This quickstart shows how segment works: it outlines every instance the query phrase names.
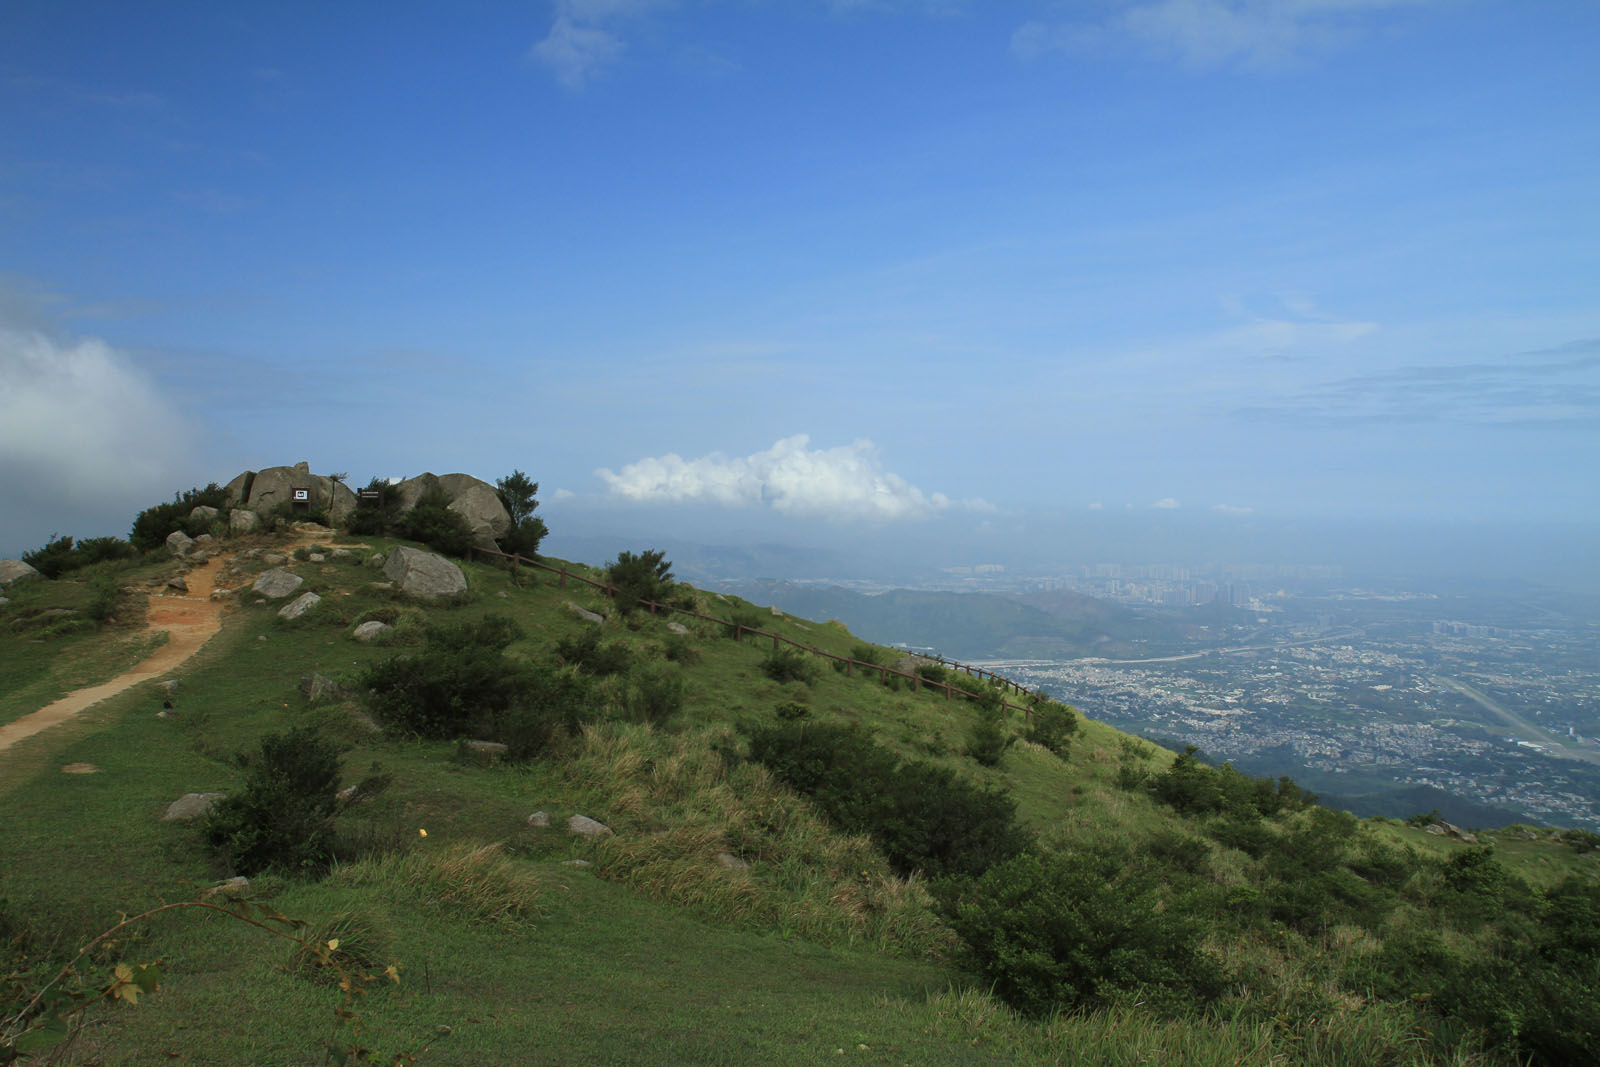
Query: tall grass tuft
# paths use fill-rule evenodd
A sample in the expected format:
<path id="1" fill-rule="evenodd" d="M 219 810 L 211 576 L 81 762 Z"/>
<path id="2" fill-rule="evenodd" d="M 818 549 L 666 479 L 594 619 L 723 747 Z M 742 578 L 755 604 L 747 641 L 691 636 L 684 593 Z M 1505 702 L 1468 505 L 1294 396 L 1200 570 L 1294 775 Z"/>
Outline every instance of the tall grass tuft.
<path id="1" fill-rule="evenodd" d="M 336 868 L 330 877 L 334 885 L 368 887 L 397 899 L 464 914 L 469 920 L 490 923 L 514 922 L 534 917 L 541 888 L 537 879 L 528 869 L 505 856 L 498 844 L 479 845 L 463 844 L 440 850 L 424 849 L 369 858 Z"/>
<path id="2" fill-rule="evenodd" d="M 643 725 L 612 722 L 585 727 L 566 769 L 567 780 L 586 808 L 613 828 L 615 835 L 594 843 L 592 858 L 600 875 L 725 922 L 786 934 L 829 945 L 864 945 L 902 956 L 941 958 L 952 945 L 951 936 L 936 916 L 931 897 L 920 880 L 896 877 L 866 837 L 838 835 L 807 804 L 754 762 L 728 766 L 719 751 L 733 743 L 730 730 L 714 729 L 666 735 Z"/>

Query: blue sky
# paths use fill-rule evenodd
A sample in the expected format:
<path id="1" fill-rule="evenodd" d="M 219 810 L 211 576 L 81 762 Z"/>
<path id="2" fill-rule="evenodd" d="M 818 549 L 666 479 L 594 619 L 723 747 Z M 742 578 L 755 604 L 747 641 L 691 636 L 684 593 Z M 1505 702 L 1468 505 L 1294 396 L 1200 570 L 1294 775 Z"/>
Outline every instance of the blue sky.
<path id="1" fill-rule="evenodd" d="M 564 0 L 553 4 L 98 4 L 23 1 L 0 8 L 0 491 L 0 555 L 39 545 L 52 532 L 123 533 L 133 511 L 191 485 L 297 459 L 353 478 L 462 470 L 491 479 L 517 466 L 536 478 L 553 528 L 708 529 L 872 531 L 985 531 L 998 541 L 1050 523 L 1345 520 L 1600 525 L 1600 5 L 1461 0 L 1084 0 L 1080 2 Z"/>

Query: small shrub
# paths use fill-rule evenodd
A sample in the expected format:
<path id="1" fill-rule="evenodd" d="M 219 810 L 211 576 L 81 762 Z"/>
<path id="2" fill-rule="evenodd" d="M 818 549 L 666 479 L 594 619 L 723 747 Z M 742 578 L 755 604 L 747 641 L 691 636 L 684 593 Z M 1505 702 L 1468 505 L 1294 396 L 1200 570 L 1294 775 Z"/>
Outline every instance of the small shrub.
<path id="1" fill-rule="evenodd" d="M 1041 745 L 1064 760 L 1070 751 L 1071 739 L 1078 729 L 1078 718 L 1072 709 L 1051 701 L 1043 701 L 1030 708 L 1030 724 L 1026 733 L 1027 740 Z"/>
<path id="2" fill-rule="evenodd" d="M 112 575 L 101 575 L 94 578 L 89 585 L 89 599 L 84 609 L 88 616 L 98 622 L 104 622 L 110 619 L 120 601 L 121 589 L 119 584 Z"/>
<path id="3" fill-rule="evenodd" d="M 950 923 L 964 943 L 963 963 L 1010 1005 L 1033 1016 L 1105 1005 L 1132 995 L 1165 1008 L 1183 1008 L 1209 1001 L 1221 992 L 1222 982 L 1216 966 L 1199 949 L 1200 925 L 1172 908 L 1160 908 L 1156 882 L 1106 857 L 1077 855 L 1072 858 L 1027 853 L 996 866 L 960 891 L 952 905 Z"/>
<path id="4" fill-rule="evenodd" d="M 284 733 L 264 736 L 257 751 L 239 757 L 247 775 L 243 789 L 222 799 L 211 811 L 205 823 L 205 837 L 233 871 L 251 876 L 270 869 L 291 873 L 322 874 L 333 858 L 334 839 L 332 825 L 340 783 L 339 747 L 313 728 L 298 727 Z"/>
<path id="5" fill-rule="evenodd" d="M 687 666 L 700 662 L 700 653 L 690 642 L 685 634 L 672 634 L 666 638 L 663 644 L 663 657 L 669 661 Z"/>
<path id="6" fill-rule="evenodd" d="M 446 627 L 428 627 L 426 645 L 419 653 L 398 655 L 373 664 L 363 675 L 359 688 L 369 692 L 369 703 L 382 722 L 400 731 L 424 738 L 445 739 L 454 737 L 474 723 L 510 710 L 528 681 L 528 673 L 502 654 L 522 633 L 514 622 L 502 616 L 489 615 L 476 622 Z"/>
<path id="7" fill-rule="evenodd" d="M 949 674 L 941 665 L 924 663 L 915 666 L 915 673 L 924 680 L 940 685 L 948 684 L 950 679 Z"/>
<path id="8" fill-rule="evenodd" d="M 473 531 L 466 518 L 460 513 L 449 508 L 449 499 L 441 487 L 433 487 L 426 491 L 417 502 L 399 521 L 398 528 L 400 534 L 408 539 L 426 544 L 444 554 L 459 557 L 465 556 L 474 543 Z"/>
<path id="9" fill-rule="evenodd" d="M 998 765 L 1005 752 L 1017 740 L 1007 727 L 1000 707 L 981 702 L 978 707 L 976 716 L 968 729 L 967 754 L 984 766 L 992 767 Z"/>
<path id="10" fill-rule="evenodd" d="M 632 716 L 637 721 L 658 725 L 676 716 L 682 709 L 685 688 L 683 678 L 677 668 L 656 664 L 639 669 L 630 676 L 629 697 Z"/>
<path id="11" fill-rule="evenodd" d="M 860 662 L 875 665 L 881 665 L 880 651 L 874 646 L 863 643 L 856 643 L 850 650 L 850 658 Z"/>
<path id="12" fill-rule="evenodd" d="M 565 663 L 597 677 L 626 672 L 629 667 L 632 657 L 628 648 L 619 642 L 602 642 L 599 626 L 587 626 L 575 636 L 559 639 L 556 645 L 556 655 Z"/>
<path id="13" fill-rule="evenodd" d="M 739 627 L 747 630 L 760 630 L 762 623 L 760 615 L 750 608 L 739 608 L 730 613 L 728 621 L 733 624 L 728 630 L 728 635 L 735 638 Z"/>
<path id="14" fill-rule="evenodd" d="M 811 683 L 816 674 L 816 668 L 811 658 L 801 651 L 790 648 L 780 648 L 774 650 L 765 657 L 759 667 L 768 678 L 778 683 L 793 682 Z"/>
<path id="15" fill-rule="evenodd" d="M 779 702 L 774 709 L 778 718 L 787 721 L 795 721 L 806 718 L 810 713 L 810 709 L 803 703 L 796 701 Z"/>
<path id="16" fill-rule="evenodd" d="M 311 923 L 304 941 L 295 943 L 286 963 L 289 972 L 322 984 L 337 984 L 344 976 L 339 972 L 358 973 L 381 968 L 388 955 L 391 939 L 390 934 L 372 914 L 356 910 L 343 910 L 319 922 Z M 329 951 L 325 946 L 335 942 L 338 947 Z M 321 946 L 320 952 L 312 946 Z"/>
<path id="17" fill-rule="evenodd" d="M 660 550 L 645 550 L 637 554 L 629 551 L 621 552 L 606 569 L 606 581 L 615 588 L 614 600 L 619 610 L 625 613 L 630 612 L 646 601 L 663 602 L 670 598 L 673 589 L 671 564 Z"/>

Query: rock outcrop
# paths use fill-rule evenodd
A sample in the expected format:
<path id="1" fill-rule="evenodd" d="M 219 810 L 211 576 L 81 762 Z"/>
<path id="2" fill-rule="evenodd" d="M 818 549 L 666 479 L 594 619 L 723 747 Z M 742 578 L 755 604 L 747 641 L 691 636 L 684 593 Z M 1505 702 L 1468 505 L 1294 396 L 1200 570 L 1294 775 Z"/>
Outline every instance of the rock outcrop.
<path id="1" fill-rule="evenodd" d="M 34 567 L 20 560 L 0 560 L 0 588 L 5 588 L 18 583 L 38 578 L 40 574 Z"/>
<path id="2" fill-rule="evenodd" d="M 401 545 L 391 553 L 383 569 L 384 574 L 403 592 L 409 595 L 431 599 L 457 595 L 465 592 L 467 587 L 464 574 L 457 565 L 437 554 Z"/>
<path id="3" fill-rule="evenodd" d="M 322 598 L 313 592 L 306 592 L 279 610 L 278 614 L 285 619 L 296 619 L 305 614 L 321 602 Z"/>
<path id="4" fill-rule="evenodd" d="M 281 505 L 294 505 L 293 489 L 300 488 L 309 490 L 307 504 L 310 509 L 324 511 L 333 525 L 340 525 L 358 505 L 355 493 L 341 482 L 329 477 L 311 473 L 308 463 L 303 461 L 295 465 L 272 467 L 254 472 L 244 471 L 227 484 L 228 501 L 234 509 L 250 511 L 260 514 L 268 512 Z"/>

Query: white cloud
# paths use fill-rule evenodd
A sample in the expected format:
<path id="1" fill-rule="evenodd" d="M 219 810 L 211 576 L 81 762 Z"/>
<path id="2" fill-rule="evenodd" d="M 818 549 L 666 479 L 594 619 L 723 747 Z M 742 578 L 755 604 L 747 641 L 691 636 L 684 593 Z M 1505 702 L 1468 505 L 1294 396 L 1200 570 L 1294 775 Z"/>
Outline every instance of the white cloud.
<path id="1" fill-rule="evenodd" d="M 0 320 L 0 501 L 6 520 L 0 533 L 9 538 L 43 541 L 40 531 L 73 532 L 64 526 L 85 516 L 124 515 L 129 506 L 148 506 L 171 493 L 173 472 L 187 469 L 192 427 L 173 402 L 124 355 L 99 339 L 61 340 L 41 330 Z"/>
<path id="2" fill-rule="evenodd" d="M 1253 514 L 1253 507 L 1224 504 L 1216 504 L 1211 506 L 1209 510 L 1221 514 L 1239 516 Z"/>
<path id="3" fill-rule="evenodd" d="M 1149 506 L 1154 509 L 1167 510 L 1173 510 L 1178 509 L 1182 506 L 1177 499 L 1170 497 L 1165 497 L 1154 502 Z"/>
<path id="4" fill-rule="evenodd" d="M 562 501 L 574 498 L 576 494 L 569 490 L 562 488 L 557 488 L 551 496 L 552 501 Z"/>
<path id="5" fill-rule="evenodd" d="M 1080 22 L 1045 23 L 1033 20 L 1018 29 L 1011 40 L 1014 53 L 1027 60 L 1052 51 L 1079 52 L 1101 45 L 1107 38 L 1126 37 L 1197 67 L 1237 66 L 1268 68 L 1290 63 L 1305 53 L 1335 47 L 1355 38 L 1363 28 L 1360 17 L 1382 9 L 1416 4 L 1424 0 L 1154 0 L 1129 4 L 1098 23 Z"/>
<path id="6" fill-rule="evenodd" d="M 1104 509 L 1104 505 L 1102 501 L 1097 500 L 1088 504 L 1088 509 L 1092 511 L 1099 511 Z"/>
<path id="7" fill-rule="evenodd" d="M 881 521 L 922 518 L 956 507 L 974 511 L 994 511 L 993 506 L 982 500 L 955 501 L 941 493 L 928 494 L 883 468 L 876 446 L 862 438 L 848 446 L 811 450 L 807 434 L 780 439 L 770 449 L 742 458 L 729 458 L 716 453 L 689 461 L 676 454 L 642 459 L 615 472 L 603 468 L 596 472 L 615 495 L 642 502 L 713 503 L 727 507 L 762 506 L 790 515 Z"/>
<path id="8" fill-rule="evenodd" d="M 562 16 L 557 18 L 547 36 L 530 48 L 529 57 L 549 68 L 559 84 L 569 89 L 580 89 L 603 68 L 616 60 L 624 49 L 621 40 L 611 32 L 597 27 L 576 24 L 569 18 Z"/>

